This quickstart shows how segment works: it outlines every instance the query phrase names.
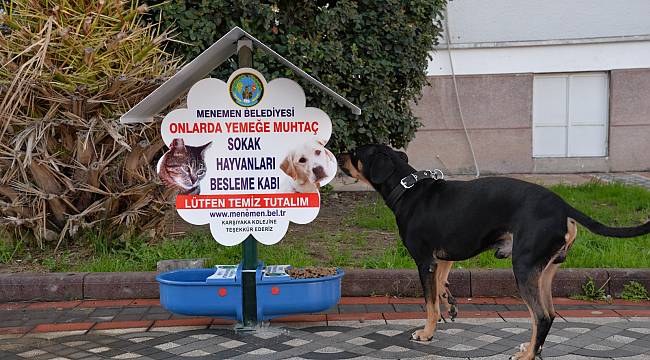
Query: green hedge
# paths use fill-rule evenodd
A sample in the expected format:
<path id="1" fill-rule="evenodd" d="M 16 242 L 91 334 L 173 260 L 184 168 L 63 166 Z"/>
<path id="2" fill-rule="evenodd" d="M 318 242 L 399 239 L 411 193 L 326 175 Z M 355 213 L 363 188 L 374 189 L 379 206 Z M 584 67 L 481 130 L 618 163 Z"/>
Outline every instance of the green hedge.
<path id="1" fill-rule="evenodd" d="M 189 44 L 173 43 L 172 48 L 190 60 L 235 26 L 239 26 L 304 70 L 349 100 L 362 108 L 362 116 L 356 116 L 317 89 L 299 80 L 306 92 L 308 105 L 320 107 L 328 113 L 333 121 L 334 133 L 328 147 L 337 150 L 344 150 L 363 143 L 374 142 L 403 146 L 411 140 L 420 124 L 411 111 L 410 104 L 417 100 L 426 81 L 425 71 L 430 50 L 437 42 L 441 27 L 440 21 L 446 0 L 412 1 L 315 1 L 311 0 L 265 2 L 250 0 L 171 0 L 154 8 L 162 12 L 164 23 L 176 27 L 179 33 L 176 39 Z M 283 77 L 297 78 L 289 69 L 260 51 L 255 51 L 254 66 L 268 78 Z M 212 75 L 224 79 L 237 67 L 234 58 L 227 64 L 222 66 Z M 151 6 L 161 1 L 149 0 Z"/>

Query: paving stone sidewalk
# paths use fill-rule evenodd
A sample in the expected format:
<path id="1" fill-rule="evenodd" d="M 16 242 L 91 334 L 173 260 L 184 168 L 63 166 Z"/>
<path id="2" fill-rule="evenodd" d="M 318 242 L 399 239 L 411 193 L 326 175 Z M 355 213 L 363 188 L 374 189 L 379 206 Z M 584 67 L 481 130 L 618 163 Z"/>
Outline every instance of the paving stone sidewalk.
<path id="1" fill-rule="evenodd" d="M 230 325 L 235 321 L 222 319 L 212 319 L 208 317 L 192 317 L 170 313 L 161 306 L 158 299 L 128 299 L 124 300 L 96 300 L 55 302 L 17 303 L 0 303 L 0 334 L 11 333 L 45 332 L 67 330 L 81 330 L 138 327 L 146 328 L 185 325 Z M 291 316 L 272 320 L 276 322 L 322 322 L 327 323 L 350 320 L 377 320 L 424 319 L 426 315 L 422 298 L 362 297 L 345 297 L 334 307 L 322 313 Z M 650 301 L 640 302 L 632 302 L 617 300 L 613 303 L 583 301 L 564 298 L 555 298 L 555 308 L 559 317 L 650 317 Z M 466 318 L 529 318 L 528 309 L 519 298 L 478 298 L 458 298 L 460 312 L 460 316 Z"/>
<path id="2" fill-rule="evenodd" d="M 409 335 L 421 325 L 421 320 L 387 320 L 335 322 L 331 324 L 303 323 L 272 324 L 253 333 L 239 333 L 227 326 L 193 327 L 169 327 L 146 329 L 123 329 L 31 334 L 20 337 L 0 339 L 0 358 L 4 360 L 25 359 L 193 359 L 413 359 L 506 359 L 515 352 L 520 343 L 528 341 L 530 334 L 529 324 L 518 319 L 461 319 L 454 323 L 440 324 L 432 342 L 422 343 L 409 340 Z M 635 321 L 613 318 L 572 318 L 567 320 L 558 319 L 552 329 L 543 352 L 544 359 L 650 359 L 650 319 Z"/>
<path id="3" fill-rule="evenodd" d="M 424 314 L 420 299 L 385 298 L 343 298 L 338 306 L 324 313 L 288 317 L 276 322 L 266 323 L 255 332 L 235 332 L 231 322 L 220 319 L 185 317 L 171 314 L 162 309 L 155 299 L 45 303 L 26 303 L 0 304 L 0 359 L 144 359 L 386 359 L 506 359 L 515 352 L 519 344 L 529 340 L 531 328 L 528 315 L 518 298 L 487 298 L 459 299 L 461 317 L 452 323 L 440 323 L 433 341 L 426 343 L 410 341 L 410 334 L 423 325 Z M 544 359 L 609 359 L 650 360 L 650 302 L 632 303 L 617 300 L 614 304 L 584 302 L 559 298 L 556 302 L 558 316 L 544 347 Z"/>

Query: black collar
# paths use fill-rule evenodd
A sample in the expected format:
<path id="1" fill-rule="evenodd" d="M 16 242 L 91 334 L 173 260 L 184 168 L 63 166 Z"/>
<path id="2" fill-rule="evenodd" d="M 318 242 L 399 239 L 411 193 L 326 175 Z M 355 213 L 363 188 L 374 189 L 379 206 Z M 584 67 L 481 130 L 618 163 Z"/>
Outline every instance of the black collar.
<path id="1" fill-rule="evenodd" d="M 432 179 L 437 181 L 444 179 L 444 175 L 441 170 L 437 169 L 432 170 L 421 170 L 411 174 L 401 179 L 398 185 L 394 187 L 390 194 L 386 199 L 387 205 L 392 208 L 395 204 L 406 191 L 416 185 L 417 183 L 426 179 Z"/>

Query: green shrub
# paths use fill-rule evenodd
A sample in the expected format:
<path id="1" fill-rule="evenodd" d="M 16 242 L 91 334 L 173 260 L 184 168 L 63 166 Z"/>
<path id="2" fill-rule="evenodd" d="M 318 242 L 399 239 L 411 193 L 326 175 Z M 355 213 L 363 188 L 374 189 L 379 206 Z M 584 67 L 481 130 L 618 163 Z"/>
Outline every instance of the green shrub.
<path id="1" fill-rule="evenodd" d="M 579 295 L 573 296 L 573 298 L 581 300 L 588 300 L 593 301 L 600 300 L 604 300 L 608 299 L 608 298 L 604 290 L 604 287 L 607 282 L 599 288 L 597 288 L 595 282 L 593 278 L 588 276 L 586 282 L 582 285 L 582 289 L 583 293 Z"/>
<path id="2" fill-rule="evenodd" d="M 626 300 L 637 301 L 646 300 L 650 300 L 650 297 L 647 290 L 644 285 L 640 283 L 635 281 L 631 281 L 630 283 L 624 285 L 623 291 L 621 294 L 621 298 Z"/>
<path id="3" fill-rule="evenodd" d="M 176 43 L 175 51 L 185 56 L 186 60 L 192 59 L 235 26 L 240 27 L 337 92 L 362 108 L 362 115 L 357 117 L 315 88 L 298 79 L 306 92 L 308 105 L 322 108 L 331 116 L 335 132 L 328 147 L 339 150 L 370 142 L 378 142 L 400 146 L 406 145 L 413 137 L 420 124 L 411 111 L 411 103 L 418 98 L 426 81 L 425 71 L 430 51 L 437 42 L 441 27 L 440 21 L 446 0 L 422 1 L 316 1 L 312 0 L 292 1 L 218 0 L 209 1 L 171 0 L 159 6 L 165 26 L 173 25 L 180 31 L 176 39 L 187 44 Z M 269 79 L 280 77 L 297 78 L 287 67 L 258 50 L 254 55 L 253 65 Z M 236 67 L 236 61 L 232 58 L 228 65 L 221 66 L 213 75 L 224 80 Z M 149 4 L 160 4 L 161 0 L 148 0 Z"/>

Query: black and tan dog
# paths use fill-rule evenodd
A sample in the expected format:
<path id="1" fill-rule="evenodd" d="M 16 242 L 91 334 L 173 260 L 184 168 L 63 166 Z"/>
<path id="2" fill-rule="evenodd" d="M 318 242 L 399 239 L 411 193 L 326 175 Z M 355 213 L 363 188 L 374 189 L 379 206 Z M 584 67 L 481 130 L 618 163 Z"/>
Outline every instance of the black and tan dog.
<path id="1" fill-rule="evenodd" d="M 428 341 L 432 338 L 440 312 L 440 304 L 450 310 L 450 295 L 446 286 L 448 273 L 453 262 L 468 259 L 488 249 L 496 249 L 495 257 L 512 257 L 513 269 L 519 291 L 531 314 L 533 329 L 530 343 L 523 344 L 512 359 L 534 359 L 541 349 L 555 317 L 550 286 L 557 269 L 562 262 L 576 237 L 578 222 L 596 234 L 614 237 L 632 237 L 650 233 L 650 221 L 638 227 L 614 228 L 603 225 L 570 206 L 558 196 L 541 186 L 519 180 L 501 177 L 483 178 L 471 181 L 447 181 L 430 178 L 420 181 L 410 174 L 423 175 L 409 165 L 406 154 L 382 145 L 365 145 L 349 153 L 339 155 L 339 164 L 346 174 L 367 183 L 380 193 L 395 215 L 401 238 L 417 266 L 426 301 L 427 319 L 424 329 L 413 332 L 413 340 Z"/>

